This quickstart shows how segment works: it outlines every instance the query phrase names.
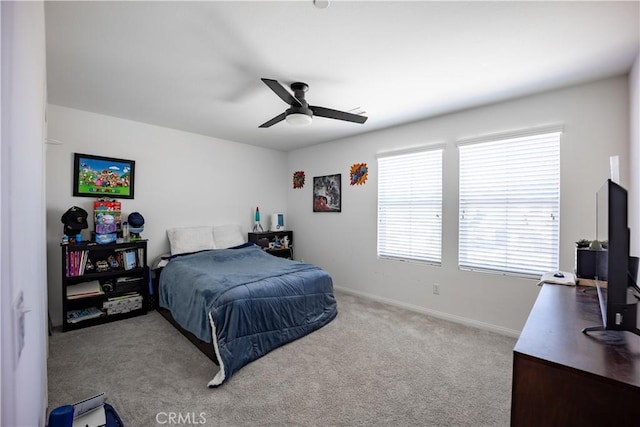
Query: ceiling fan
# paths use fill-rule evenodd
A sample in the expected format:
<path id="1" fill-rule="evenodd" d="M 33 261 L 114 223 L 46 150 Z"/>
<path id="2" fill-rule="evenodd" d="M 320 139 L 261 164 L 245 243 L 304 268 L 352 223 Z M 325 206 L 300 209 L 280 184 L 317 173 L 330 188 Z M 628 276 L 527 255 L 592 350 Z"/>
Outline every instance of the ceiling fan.
<path id="1" fill-rule="evenodd" d="M 308 89 L 308 85 L 301 82 L 292 83 L 290 86 L 294 94 L 293 96 L 276 80 L 262 78 L 261 80 L 277 95 L 286 103 L 290 106 L 285 112 L 275 117 L 259 126 L 261 128 L 267 128 L 283 120 L 295 125 L 308 124 L 312 122 L 313 116 L 316 116 L 358 123 L 365 123 L 368 117 L 360 115 L 317 106 L 310 106 L 305 99 L 305 93 Z"/>

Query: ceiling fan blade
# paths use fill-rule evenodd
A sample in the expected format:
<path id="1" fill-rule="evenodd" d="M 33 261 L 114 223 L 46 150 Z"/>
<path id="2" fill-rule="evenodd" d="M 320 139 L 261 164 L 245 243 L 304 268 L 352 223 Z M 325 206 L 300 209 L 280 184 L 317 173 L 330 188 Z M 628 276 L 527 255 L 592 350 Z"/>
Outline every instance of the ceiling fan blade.
<path id="1" fill-rule="evenodd" d="M 285 119 L 286 115 L 287 114 L 283 113 L 279 115 L 266 122 L 259 126 L 259 128 L 267 128 Z"/>
<path id="2" fill-rule="evenodd" d="M 302 107 L 303 105 L 299 100 L 292 95 L 276 80 L 270 79 L 260 78 L 264 83 L 286 103 L 291 106 L 295 106 Z"/>
<path id="3" fill-rule="evenodd" d="M 312 110 L 314 115 L 316 116 L 353 122 L 362 124 L 367 121 L 368 117 L 356 114 L 349 113 L 341 111 L 331 109 L 323 107 L 313 106 L 308 107 Z"/>

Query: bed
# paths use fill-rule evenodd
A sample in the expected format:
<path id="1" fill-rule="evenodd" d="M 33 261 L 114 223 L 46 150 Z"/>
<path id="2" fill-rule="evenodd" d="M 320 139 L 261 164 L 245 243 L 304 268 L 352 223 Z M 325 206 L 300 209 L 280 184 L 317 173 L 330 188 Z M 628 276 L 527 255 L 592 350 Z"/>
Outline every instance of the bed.
<path id="1" fill-rule="evenodd" d="M 278 347 L 302 337 L 324 326 L 337 316 L 337 306 L 333 291 L 332 278 L 326 271 L 314 265 L 271 256 L 254 244 L 242 243 L 236 246 L 221 249 L 198 246 L 199 250 L 173 254 L 165 265 L 155 271 L 159 311 L 213 360 L 219 364 L 219 370 L 207 385 L 216 388 L 229 380 L 239 369 Z"/>

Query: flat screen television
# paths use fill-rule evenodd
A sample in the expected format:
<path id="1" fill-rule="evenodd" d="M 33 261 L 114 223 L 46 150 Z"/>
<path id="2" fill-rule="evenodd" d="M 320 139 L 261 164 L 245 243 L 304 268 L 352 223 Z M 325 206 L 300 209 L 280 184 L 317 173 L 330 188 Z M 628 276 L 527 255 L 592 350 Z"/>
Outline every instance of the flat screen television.
<path id="1" fill-rule="evenodd" d="M 134 199 L 134 193 L 135 161 L 122 159 L 77 153 L 74 153 L 73 190 L 73 196 L 88 197 L 104 197 L 130 199 Z"/>
<path id="2" fill-rule="evenodd" d="M 596 214 L 597 230 L 597 241 L 606 242 L 606 249 L 605 262 L 599 264 L 596 273 L 596 284 L 603 325 L 585 328 L 582 332 L 613 330 L 627 331 L 640 335 L 640 330 L 637 326 L 637 300 L 634 294 L 634 289 L 637 272 L 637 258 L 630 258 L 630 234 L 628 226 L 628 197 L 626 189 L 611 180 L 607 180 L 597 192 Z M 602 288 L 606 280 L 606 291 Z"/>

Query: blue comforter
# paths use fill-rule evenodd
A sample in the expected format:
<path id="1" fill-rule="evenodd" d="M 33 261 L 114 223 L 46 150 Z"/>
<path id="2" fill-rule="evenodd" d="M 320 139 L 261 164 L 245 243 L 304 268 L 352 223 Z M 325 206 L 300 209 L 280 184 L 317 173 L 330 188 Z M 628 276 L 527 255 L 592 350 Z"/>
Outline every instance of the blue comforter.
<path id="1" fill-rule="evenodd" d="M 329 323 L 337 315 L 337 307 L 333 292 L 332 278 L 326 271 L 314 265 L 275 257 L 254 246 L 236 249 L 210 250 L 174 258 L 164 268 L 160 277 L 159 296 L 160 306 L 169 309 L 179 324 L 205 342 L 212 342 L 221 368 L 208 386 L 219 386 L 243 366 L 278 347 L 301 337 Z"/>

